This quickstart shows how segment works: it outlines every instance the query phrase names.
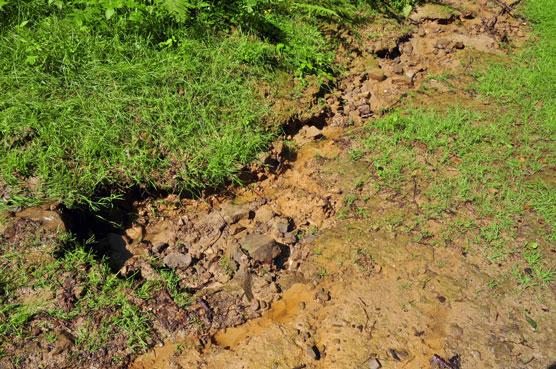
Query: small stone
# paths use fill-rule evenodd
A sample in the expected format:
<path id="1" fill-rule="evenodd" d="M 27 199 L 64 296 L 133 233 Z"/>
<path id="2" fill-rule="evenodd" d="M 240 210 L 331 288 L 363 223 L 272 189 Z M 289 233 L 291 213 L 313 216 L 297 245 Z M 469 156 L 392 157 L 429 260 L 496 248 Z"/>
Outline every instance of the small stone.
<path id="1" fill-rule="evenodd" d="M 276 225 L 277 230 L 282 233 L 287 233 L 289 228 L 289 223 L 288 219 L 284 218 L 280 218 Z"/>
<path id="2" fill-rule="evenodd" d="M 420 28 L 418 32 L 418 35 L 421 37 L 425 37 L 426 35 L 427 34 L 425 29 L 421 28 Z"/>
<path id="3" fill-rule="evenodd" d="M 307 349 L 307 353 L 310 359 L 315 360 L 315 361 L 320 359 L 320 354 L 318 348 L 315 346 L 308 345 L 306 351 Z"/>
<path id="4" fill-rule="evenodd" d="M 228 231 L 230 236 L 234 236 L 245 230 L 245 227 L 240 224 L 234 224 L 229 227 L 229 231 Z"/>
<path id="5" fill-rule="evenodd" d="M 359 110 L 360 114 L 365 115 L 367 115 L 371 113 L 371 110 L 370 105 L 367 104 L 365 105 L 360 106 L 358 110 Z"/>
<path id="6" fill-rule="evenodd" d="M 315 140 L 323 137 L 322 133 L 317 127 L 313 126 L 307 126 L 305 130 L 305 137 L 311 139 Z"/>
<path id="7" fill-rule="evenodd" d="M 255 299 L 254 298 L 251 304 L 251 309 L 254 311 L 256 311 L 260 309 L 260 304 L 259 300 Z"/>
<path id="8" fill-rule="evenodd" d="M 299 302 L 299 303 L 298 305 L 301 310 L 304 310 L 306 307 L 306 303 L 304 302 Z"/>
<path id="9" fill-rule="evenodd" d="M 401 75 L 404 73 L 403 67 L 399 64 L 395 64 L 393 68 L 393 72 L 396 74 Z"/>
<path id="10" fill-rule="evenodd" d="M 470 353 L 473 358 L 478 361 L 482 360 L 482 356 L 480 352 L 475 350 L 472 350 Z"/>
<path id="11" fill-rule="evenodd" d="M 175 252 L 167 255 L 163 260 L 165 265 L 169 267 L 174 269 L 178 268 L 182 268 L 184 269 L 190 266 L 192 262 L 192 258 L 190 254 L 184 254 Z"/>
<path id="12" fill-rule="evenodd" d="M 409 86 L 413 85 L 413 81 L 412 78 L 410 78 L 404 75 L 401 75 L 397 76 L 393 76 L 392 78 L 392 82 L 396 84 L 411 85 Z"/>
<path id="13" fill-rule="evenodd" d="M 453 44 L 453 47 L 456 49 L 464 49 L 465 46 L 463 42 L 459 41 Z"/>
<path id="14" fill-rule="evenodd" d="M 250 210 L 246 207 L 231 204 L 227 203 L 222 205 L 221 210 L 222 216 L 224 220 L 227 224 L 232 224 L 236 223 L 240 220 L 244 219 L 248 219 L 250 215 Z"/>
<path id="15" fill-rule="evenodd" d="M 450 41 L 446 39 L 442 38 L 441 38 L 437 40 L 435 47 L 439 49 L 444 49 L 449 45 Z"/>
<path id="16" fill-rule="evenodd" d="M 437 296 L 437 300 L 442 303 L 444 303 L 446 300 L 447 299 L 443 296 Z"/>
<path id="17" fill-rule="evenodd" d="M 369 369 L 378 369 L 382 367 L 382 366 L 379 360 L 377 359 L 371 359 L 369 362 Z"/>
<path id="18" fill-rule="evenodd" d="M 381 80 L 382 82 L 385 78 L 385 75 L 383 70 L 381 68 L 377 67 L 373 68 L 370 68 L 366 70 L 369 79 L 380 82 Z"/>
<path id="19" fill-rule="evenodd" d="M 294 244 L 297 242 L 297 236 L 295 231 L 293 231 L 291 232 L 285 233 L 283 239 L 284 243 L 289 245 Z"/>
<path id="20" fill-rule="evenodd" d="M 270 205 L 263 205 L 256 211 L 255 216 L 255 220 L 264 223 L 269 222 L 274 216 L 274 212 L 271 207 Z"/>
<path id="21" fill-rule="evenodd" d="M 280 255 L 281 251 L 275 240 L 271 236 L 252 234 L 245 237 L 241 243 L 242 248 L 246 250 L 251 257 L 256 260 L 263 263 L 269 263 L 275 258 Z"/>

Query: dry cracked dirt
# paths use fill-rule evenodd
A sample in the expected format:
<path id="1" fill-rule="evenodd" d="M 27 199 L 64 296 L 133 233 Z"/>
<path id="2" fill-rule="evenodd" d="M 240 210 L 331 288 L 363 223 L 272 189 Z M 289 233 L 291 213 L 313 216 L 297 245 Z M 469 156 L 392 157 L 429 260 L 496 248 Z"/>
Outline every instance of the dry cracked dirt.
<path id="1" fill-rule="evenodd" d="M 170 195 L 163 198 L 123 201 L 119 206 L 127 225 L 126 231 L 101 234 L 100 246 L 107 253 L 115 270 L 149 280 L 162 278 L 149 261 L 154 258 L 177 271 L 180 287 L 192 292 L 191 305 L 183 309 L 162 293 L 147 302 L 144 308 L 154 314 L 158 333 L 152 350 L 124 364 L 133 369 L 175 368 L 548 368 L 556 359 L 556 289 L 552 283 L 541 296 L 522 292 L 511 279 L 488 288 L 499 265 L 488 260 L 462 237 L 455 237 L 442 246 L 416 238 L 413 230 L 404 228 L 409 216 L 419 213 L 430 200 L 417 185 L 395 191 L 376 187 L 376 175 L 365 160 L 354 160 L 360 127 L 394 106 L 401 106 L 425 83 L 434 87 L 429 94 L 413 99 L 420 104 L 466 103 L 475 99 L 465 86 L 479 60 L 505 57 L 504 43 L 520 48 L 527 39 L 526 22 L 498 5 L 480 1 L 447 2 L 418 7 L 403 28 L 389 20 L 368 26 L 357 51 L 347 49 L 349 69 L 333 92 L 325 96 L 324 119 L 309 121 L 285 140 L 278 141 L 249 168 L 253 178 L 247 186 L 193 200 Z M 55 206 L 20 210 L 3 230 L 14 245 L 20 232 L 32 232 L 42 226 L 51 232 L 72 222 L 60 215 Z M 516 236 L 507 242 L 522 243 L 540 224 L 537 218 L 525 215 Z M 442 239 L 444 223 L 431 219 L 425 225 L 428 241 Z M 448 85 L 440 78 L 430 78 L 448 73 L 461 77 L 459 86 Z M 50 353 L 41 358 L 51 367 L 62 367 L 63 360 Z M 534 329 L 526 318 L 533 314 L 540 329 Z M 78 329 L 74 326 L 64 327 L 71 337 Z M 457 210 L 475 216 L 473 208 Z M 53 351 L 72 350 L 69 344 Z M 94 362 L 90 367 L 111 366 Z M 370 174 L 354 184 L 364 173 Z"/>

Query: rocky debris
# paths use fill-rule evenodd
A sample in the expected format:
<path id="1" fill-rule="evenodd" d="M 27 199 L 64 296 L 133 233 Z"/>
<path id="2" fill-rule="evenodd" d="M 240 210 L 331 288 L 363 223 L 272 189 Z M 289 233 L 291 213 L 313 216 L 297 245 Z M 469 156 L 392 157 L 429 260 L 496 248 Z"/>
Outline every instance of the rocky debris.
<path id="1" fill-rule="evenodd" d="M 271 263 L 273 259 L 274 259 L 280 255 L 281 251 L 274 238 L 266 235 L 251 234 L 247 236 L 242 240 L 241 245 L 244 250 L 246 250 L 250 257 L 262 263 Z"/>
<path id="2" fill-rule="evenodd" d="M 165 256 L 163 260 L 164 264 L 173 269 L 180 268 L 184 269 L 189 267 L 192 263 L 193 260 L 191 256 L 192 255 L 179 253 L 178 252 L 174 252 Z"/>
<path id="3" fill-rule="evenodd" d="M 250 214 L 251 212 L 249 208 L 245 206 L 234 205 L 229 203 L 222 204 L 221 211 L 222 217 L 227 224 L 232 224 L 236 223 L 240 220 L 250 218 Z"/>
<path id="4" fill-rule="evenodd" d="M 400 75 L 401 75 L 405 72 L 404 71 L 403 67 L 399 64 L 395 64 L 393 67 L 393 73 Z"/>

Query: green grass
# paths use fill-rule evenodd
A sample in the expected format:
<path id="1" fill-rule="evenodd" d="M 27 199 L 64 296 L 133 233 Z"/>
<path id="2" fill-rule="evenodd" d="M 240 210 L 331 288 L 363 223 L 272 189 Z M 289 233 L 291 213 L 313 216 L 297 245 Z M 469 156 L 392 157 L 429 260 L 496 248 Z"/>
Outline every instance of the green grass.
<path id="1" fill-rule="evenodd" d="M 133 185 L 147 190 L 194 191 L 236 180 L 239 168 L 253 159 L 279 132 L 280 121 L 273 120 L 269 104 L 278 96 L 279 80 L 315 74 L 323 82 L 338 71 L 333 52 L 336 46 L 322 31 L 330 24 L 356 24 L 368 21 L 373 8 L 365 1 L 331 0 L 324 2 L 256 1 L 214 2 L 210 8 L 200 2 L 115 0 L 111 1 L 55 0 L 46 4 L 41 0 L 17 1 L 0 1 L 0 61 L 2 98 L 0 102 L 0 188 L 11 205 L 30 205 L 46 198 L 71 206 L 87 204 L 92 207 L 108 202 Z M 398 1 L 391 4 L 399 11 L 407 1 Z M 266 96 L 261 96 L 261 86 L 266 86 Z"/>

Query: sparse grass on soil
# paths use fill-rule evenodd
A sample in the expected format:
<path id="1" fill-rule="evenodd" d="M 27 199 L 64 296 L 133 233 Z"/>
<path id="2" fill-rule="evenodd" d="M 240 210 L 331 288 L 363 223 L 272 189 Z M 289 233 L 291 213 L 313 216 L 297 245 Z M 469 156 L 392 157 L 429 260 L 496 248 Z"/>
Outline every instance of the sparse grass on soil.
<path id="1" fill-rule="evenodd" d="M 511 273 L 523 288 L 535 286 L 545 287 L 554 282 L 556 271 L 550 249 L 556 240 L 556 170 L 556 96 L 553 89 L 556 84 L 556 55 L 550 51 L 556 47 L 556 2 L 549 6 L 544 1 L 529 1 L 525 13 L 533 23 L 534 40 L 525 50 L 508 61 L 489 63 L 483 71 L 477 73 L 478 81 L 473 87 L 479 94 L 473 98 L 454 106 L 443 106 L 442 102 L 400 109 L 368 124 L 364 145 L 351 151 L 352 160 L 367 160 L 377 181 L 376 190 L 389 190 L 399 194 L 408 193 L 406 200 L 410 203 L 417 201 L 409 195 L 421 194 L 426 199 L 414 219 L 386 220 L 394 228 L 401 226 L 409 232 L 420 230 L 416 236 L 415 241 L 447 246 L 455 239 L 463 237 L 467 245 L 474 246 L 461 251 L 470 252 L 480 245 L 480 252 L 493 263 L 508 263 L 512 255 L 521 255 L 522 259 L 511 266 Z M 441 236 L 431 234 L 426 225 L 431 220 L 443 224 Z M 459 89 L 456 76 L 430 76 L 451 88 L 451 81 Z M 526 239 L 520 225 L 523 219 L 534 219 L 534 230 L 526 233 Z M 355 201 L 354 192 L 345 197 L 346 206 Z M 349 207 L 339 215 L 345 218 Z M 425 83 L 423 93 L 428 96 Z"/>

